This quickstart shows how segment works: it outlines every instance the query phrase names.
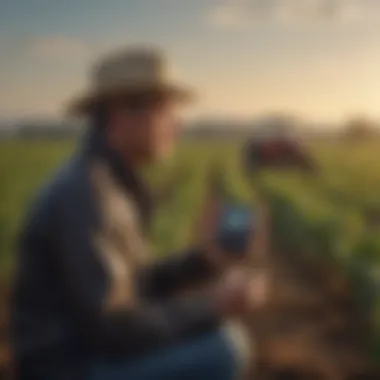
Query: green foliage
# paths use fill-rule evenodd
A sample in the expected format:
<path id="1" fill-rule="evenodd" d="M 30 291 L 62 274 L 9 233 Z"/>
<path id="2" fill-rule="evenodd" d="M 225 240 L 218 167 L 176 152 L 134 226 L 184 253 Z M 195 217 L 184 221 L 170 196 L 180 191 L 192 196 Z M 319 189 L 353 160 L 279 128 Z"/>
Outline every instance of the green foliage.
<path id="1" fill-rule="evenodd" d="M 157 253 L 164 254 L 189 244 L 192 227 L 200 210 L 210 167 L 217 163 L 225 168 L 224 182 L 231 197 L 238 200 L 255 200 L 258 191 L 266 193 L 272 208 L 274 223 L 274 243 L 284 248 L 312 255 L 324 255 L 337 261 L 345 267 L 364 310 L 371 315 L 375 332 L 380 338 L 380 226 L 368 226 L 367 215 L 373 211 L 380 214 L 380 166 L 377 159 L 380 146 L 378 142 L 358 146 L 333 143 L 315 144 L 312 148 L 314 155 L 322 169 L 320 175 L 313 179 L 294 174 L 260 173 L 252 178 L 252 183 L 247 183 L 240 174 L 239 149 L 238 143 L 182 143 L 175 158 L 146 173 L 153 186 L 158 186 L 175 173 L 185 173 L 175 195 L 166 206 L 158 209 L 152 234 L 152 243 Z M 0 267 L 4 273 L 9 272 L 14 261 L 15 241 L 20 224 L 37 188 L 49 177 L 54 170 L 73 150 L 75 144 L 68 142 L 0 142 Z M 380 339 L 374 340 L 374 351 L 380 355 Z"/>

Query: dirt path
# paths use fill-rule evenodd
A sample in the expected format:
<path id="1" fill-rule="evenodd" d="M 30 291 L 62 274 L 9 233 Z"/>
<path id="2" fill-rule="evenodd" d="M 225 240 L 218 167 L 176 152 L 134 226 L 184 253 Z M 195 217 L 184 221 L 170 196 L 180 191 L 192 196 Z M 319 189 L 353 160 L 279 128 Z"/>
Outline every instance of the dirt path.
<path id="1" fill-rule="evenodd" d="M 366 323 L 358 314 L 357 309 L 350 296 L 351 292 L 342 274 L 329 263 L 304 258 L 302 255 L 278 254 L 272 256 L 273 286 L 269 307 L 251 323 L 257 335 L 259 343 L 259 369 L 253 378 L 263 380 L 353 380 L 380 379 L 380 374 L 375 375 L 365 351 L 365 338 L 368 334 Z"/>
<path id="2" fill-rule="evenodd" d="M 375 374 L 365 354 L 365 337 L 367 333 L 365 322 L 358 314 L 350 296 L 350 290 L 341 273 L 329 265 L 317 261 L 307 260 L 301 255 L 277 254 L 272 256 L 273 287 L 269 305 L 261 315 L 256 315 L 249 320 L 258 341 L 259 367 L 252 377 L 256 380 L 359 380 L 380 379 L 380 373 Z M 0 307 L 0 379 L 7 379 L 10 357 L 6 339 L 5 307 Z"/>

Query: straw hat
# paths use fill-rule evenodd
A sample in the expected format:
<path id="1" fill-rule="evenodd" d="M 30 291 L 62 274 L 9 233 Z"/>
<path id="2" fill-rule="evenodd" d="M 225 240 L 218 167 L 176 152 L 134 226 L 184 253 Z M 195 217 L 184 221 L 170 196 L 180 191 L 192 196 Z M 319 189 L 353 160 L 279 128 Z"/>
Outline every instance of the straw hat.
<path id="1" fill-rule="evenodd" d="M 69 104 L 68 110 L 70 114 L 82 115 L 87 113 L 91 110 L 93 106 L 100 102 L 116 96 L 126 95 L 157 93 L 173 98 L 181 102 L 190 101 L 193 96 L 192 91 L 186 86 L 178 84 L 172 77 L 172 71 L 164 56 L 158 50 L 147 48 L 127 48 L 105 56 L 94 66 L 90 80 L 90 85 L 87 91 Z"/>

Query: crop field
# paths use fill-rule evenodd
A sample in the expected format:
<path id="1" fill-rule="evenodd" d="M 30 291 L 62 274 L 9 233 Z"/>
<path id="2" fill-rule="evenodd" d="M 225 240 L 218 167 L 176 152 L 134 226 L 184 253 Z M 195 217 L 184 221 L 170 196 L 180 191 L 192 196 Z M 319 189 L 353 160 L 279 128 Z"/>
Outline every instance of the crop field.
<path id="1" fill-rule="evenodd" d="M 284 225 L 280 232 L 287 235 L 292 244 L 310 246 L 321 255 L 333 250 L 343 259 L 360 259 L 364 262 L 371 262 L 375 273 L 376 264 L 380 264 L 380 238 L 376 239 L 380 225 L 380 163 L 378 157 L 380 142 L 350 145 L 342 143 L 319 143 L 310 147 L 322 170 L 318 178 L 310 179 L 295 174 L 291 176 L 271 173 L 261 174 L 252 180 L 265 186 L 276 208 L 292 209 L 292 214 L 283 212 L 290 221 L 283 221 Z M 186 245 L 190 236 L 191 224 L 199 208 L 208 168 L 215 162 L 219 162 L 226 166 L 225 184 L 236 196 L 245 198 L 249 196 L 251 190 L 241 178 L 238 162 L 239 143 L 210 142 L 190 142 L 182 144 L 174 158 L 148 173 L 153 186 L 157 186 L 171 176 L 177 176 L 181 178 L 174 198 L 157 211 L 155 227 L 153 233 L 152 240 L 158 251 L 165 252 Z M 14 241 L 24 216 L 37 190 L 64 161 L 76 147 L 73 142 L 53 142 L 49 141 L 27 142 L 0 142 L 0 258 L 1 268 L 6 271 L 11 268 L 14 250 Z M 281 200 L 286 204 L 281 207 Z"/>
<path id="2" fill-rule="evenodd" d="M 301 252 L 305 255 L 329 257 L 342 266 L 350 279 L 354 283 L 358 298 L 371 316 L 374 331 L 380 334 L 380 164 L 379 158 L 380 142 L 315 142 L 309 147 L 322 170 L 317 177 L 307 178 L 297 174 L 260 173 L 252 180 L 253 186 L 258 185 L 266 192 L 273 214 L 275 243 L 285 250 Z M 249 199 L 253 189 L 242 178 L 238 164 L 239 142 L 183 142 L 174 158 L 146 174 L 154 187 L 158 186 L 170 177 L 178 176 L 182 179 L 174 196 L 164 205 L 158 207 L 152 235 L 152 243 L 158 255 L 165 254 L 185 246 L 191 242 L 191 233 L 195 218 L 200 210 L 208 169 L 215 162 L 221 162 L 226 168 L 225 182 L 229 192 L 238 198 Z M 3 278 L 9 278 L 14 262 L 15 240 L 28 206 L 37 189 L 72 152 L 75 144 L 71 142 L 53 142 L 49 141 L 27 142 L 3 141 L 0 146 L 0 262 Z"/>

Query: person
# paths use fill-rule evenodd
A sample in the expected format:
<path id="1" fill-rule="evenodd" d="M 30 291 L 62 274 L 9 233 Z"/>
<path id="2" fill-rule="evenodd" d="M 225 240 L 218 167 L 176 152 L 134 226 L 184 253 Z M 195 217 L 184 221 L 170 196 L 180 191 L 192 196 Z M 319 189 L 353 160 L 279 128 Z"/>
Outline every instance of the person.
<path id="1" fill-rule="evenodd" d="M 165 157 L 172 151 L 178 131 L 177 107 L 193 99 L 193 94 L 186 87 L 171 83 L 169 66 L 162 53 L 152 48 L 129 47 L 104 57 L 94 68 L 89 92 L 75 99 L 69 108 L 71 113 L 89 118 L 88 129 L 80 148 L 40 192 L 29 213 L 21 233 L 12 307 L 12 345 L 20 379 L 58 380 L 75 379 L 103 380 L 140 379 L 227 380 L 236 378 L 248 352 L 241 337 L 223 322 L 243 314 L 250 308 L 248 283 L 245 279 L 221 281 L 209 290 L 190 296 L 179 297 L 180 291 L 211 275 L 215 269 L 204 248 L 197 247 L 164 260 L 153 261 L 146 244 L 153 208 L 149 191 L 138 173 L 141 168 Z"/>

